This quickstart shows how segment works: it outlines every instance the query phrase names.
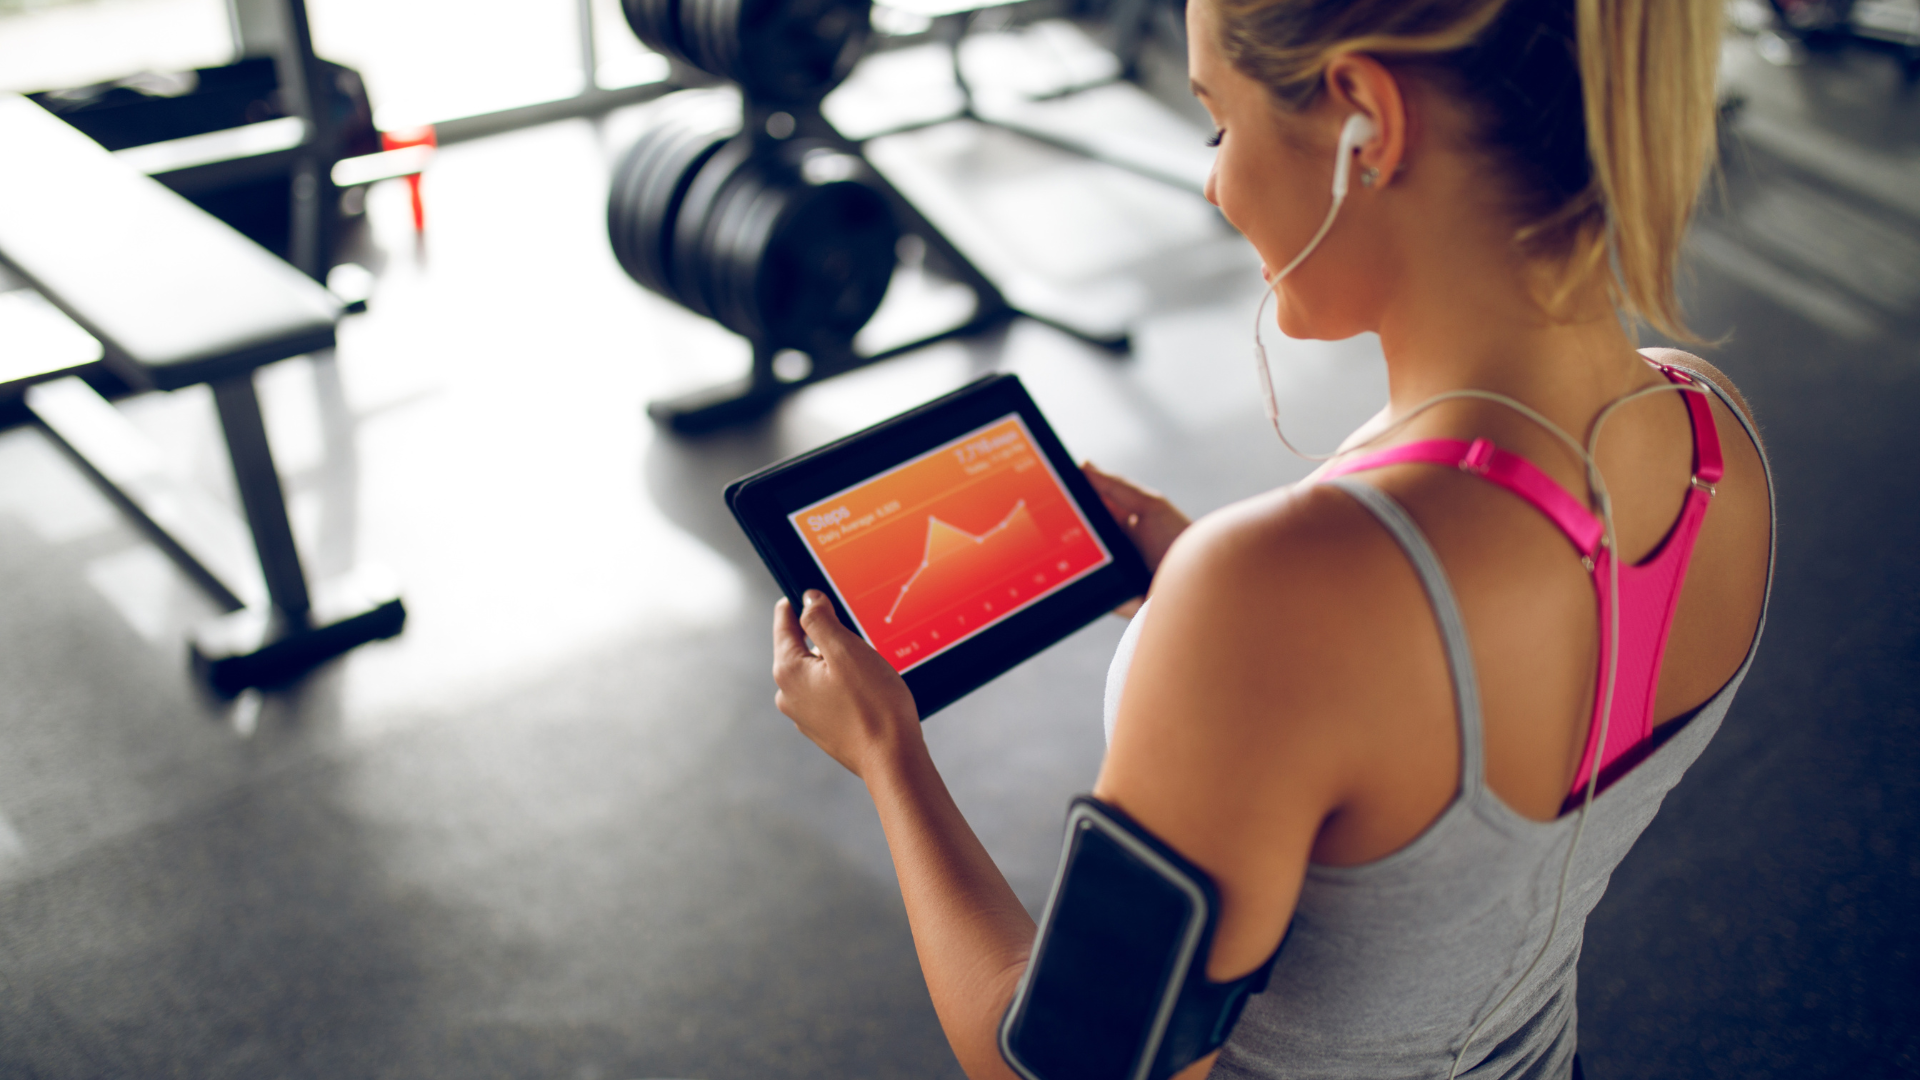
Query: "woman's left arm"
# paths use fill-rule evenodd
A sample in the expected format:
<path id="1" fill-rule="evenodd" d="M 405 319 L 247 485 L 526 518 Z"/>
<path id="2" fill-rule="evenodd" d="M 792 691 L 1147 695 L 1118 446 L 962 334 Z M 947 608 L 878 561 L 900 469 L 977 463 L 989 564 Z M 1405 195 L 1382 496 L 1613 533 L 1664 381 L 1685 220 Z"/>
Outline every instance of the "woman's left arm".
<path id="1" fill-rule="evenodd" d="M 806 736 L 864 781 L 877 809 L 894 862 L 921 967 L 941 1026 L 970 1080 L 1015 1077 L 998 1051 L 997 1029 L 1026 963 L 1036 927 L 954 802 L 928 753 L 913 700 L 904 682 L 866 642 L 839 622 L 830 603 L 811 591 L 797 619 L 786 599 L 777 602 L 774 619 L 776 704 Z"/>

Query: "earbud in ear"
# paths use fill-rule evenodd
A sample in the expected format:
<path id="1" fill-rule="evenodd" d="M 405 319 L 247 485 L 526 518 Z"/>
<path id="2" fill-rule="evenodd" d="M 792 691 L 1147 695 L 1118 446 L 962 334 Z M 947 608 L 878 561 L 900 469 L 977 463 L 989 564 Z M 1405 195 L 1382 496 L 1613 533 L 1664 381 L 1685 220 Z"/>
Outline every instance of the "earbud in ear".
<path id="1" fill-rule="evenodd" d="M 1376 129 L 1369 117 L 1359 112 L 1349 116 L 1344 124 L 1338 141 L 1336 165 L 1333 182 L 1333 194 L 1336 200 L 1343 199 L 1347 193 L 1353 153 L 1368 141 L 1375 137 Z"/>
<path id="2" fill-rule="evenodd" d="M 1337 157 L 1332 189 L 1333 197 L 1326 216 L 1320 228 L 1306 245 L 1286 266 L 1268 278 L 1268 295 L 1314 251 L 1333 225 L 1346 196 L 1353 155 L 1356 149 L 1375 135 L 1375 126 L 1365 115 L 1356 113 L 1348 117 L 1343 126 L 1338 142 Z M 1265 371 L 1265 353 L 1258 336 L 1259 313 L 1256 312 L 1255 344 Z M 1263 295 L 1262 310 L 1266 299 Z"/>

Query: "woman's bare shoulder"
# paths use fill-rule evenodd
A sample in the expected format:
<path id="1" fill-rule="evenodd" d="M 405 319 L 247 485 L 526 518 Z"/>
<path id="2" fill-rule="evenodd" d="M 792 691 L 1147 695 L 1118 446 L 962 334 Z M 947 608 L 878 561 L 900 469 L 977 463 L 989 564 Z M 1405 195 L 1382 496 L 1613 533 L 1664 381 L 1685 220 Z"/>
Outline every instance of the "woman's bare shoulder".
<path id="1" fill-rule="evenodd" d="M 1378 531 L 1369 514 L 1336 487 L 1303 484 L 1268 492 L 1221 509 L 1200 519 L 1174 544 L 1155 582 L 1156 605 L 1164 595 L 1169 605 L 1192 609 L 1196 615 L 1218 619 L 1247 615 L 1267 620 L 1281 611 L 1302 611 L 1324 595 L 1335 594 L 1351 598 L 1356 581 L 1364 580 L 1375 552 L 1365 540 Z"/>
<path id="2" fill-rule="evenodd" d="M 1287 488 L 1238 503 L 1201 519 L 1180 538 L 1159 570 L 1122 700 L 1113 750 L 1123 761 L 1138 748 L 1142 761 L 1159 760 L 1174 747 L 1203 771 L 1231 770 L 1252 759 L 1284 760 L 1305 770 L 1320 769 L 1362 747 L 1367 735 L 1353 718 L 1371 713 L 1381 680 L 1372 675 L 1384 654 L 1425 645 L 1431 634 L 1423 593 L 1398 547 L 1363 507 L 1333 486 Z"/>

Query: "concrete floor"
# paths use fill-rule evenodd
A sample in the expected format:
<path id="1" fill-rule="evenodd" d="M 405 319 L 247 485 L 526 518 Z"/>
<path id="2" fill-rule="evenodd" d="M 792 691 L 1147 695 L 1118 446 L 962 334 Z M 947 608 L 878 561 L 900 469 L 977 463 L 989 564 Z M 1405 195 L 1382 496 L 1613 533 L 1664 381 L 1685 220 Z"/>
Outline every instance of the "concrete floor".
<path id="1" fill-rule="evenodd" d="M 602 216 L 606 167 L 633 118 L 551 125 L 446 149 L 428 178 L 429 238 L 415 244 L 400 188 L 375 189 L 362 250 L 380 275 L 370 314 L 348 320 L 336 355 L 275 364 L 259 379 L 297 530 L 316 576 L 371 560 L 398 572 L 413 616 L 402 638 L 362 649 L 289 690 L 215 703 L 196 693 L 185 673 L 183 631 L 212 610 L 31 427 L 0 433 L 0 1077 L 957 1077 L 921 983 L 882 839 L 861 789 L 772 709 L 766 626 L 774 588 L 717 498 L 731 477 L 898 411 L 987 370 L 1018 371 L 1073 452 L 1157 486 L 1197 512 L 1304 474 L 1265 429 L 1247 359 L 1256 262 L 1197 199 L 990 130 L 949 126 L 895 150 L 941 166 L 1013 269 L 1138 305 L 1136 350 L 1118 357 L 1028 321 L 807 388 L 761 425 L 692 441 L 662 436 L 641 414 L 644 401 L 737 372 L 742 344 L 627 282 L 608 253 Z M 1920 388 L 1920 108 L 1882 58 L 1853 53 L 1772 69 L 1734 40 L 1729 71 L 1746 93 L 1721 200 L 1699 231 L 1688 307 L 1760 414 L 1780 482 L 1780 575 L 1762 656 L 1725 729 L 1622 868 L 1590 927 L 1581 973 L 1581 1046 L 1590 1077 L 1876 1077 L 1920 1074 L 1920 713 L 1919 505 L 1908 435 Z M 930 721 L 927 734 L 959 801 L 1029 906 L 1044 898 L 1066 798 L 1090 786 L 1101 756 L 1099 689 L 1121 623 L 1104 619 Z M 1376 345 L 1273 342 L 1286 420 L 1304 446 L 1331 446 L 1384 392 Z M 209 397 L 189 390 L 122 404 L 189 476 L 231 497 Z"/>

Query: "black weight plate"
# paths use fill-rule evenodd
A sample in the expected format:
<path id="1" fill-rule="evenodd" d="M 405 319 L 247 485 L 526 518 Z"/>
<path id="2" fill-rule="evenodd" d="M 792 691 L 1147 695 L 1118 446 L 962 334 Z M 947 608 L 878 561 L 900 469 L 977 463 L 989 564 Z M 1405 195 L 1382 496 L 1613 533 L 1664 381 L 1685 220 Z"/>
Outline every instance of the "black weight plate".
<path id="1" fill-rule="evenodd" d="M 687 61 L 698 69 L 720 77 L 724 76 L 707 66 L 712 62 L 705 54 L 704 43 L 706 36 L 704 25 L 709 17 L 712 0 L 673 0 L 675 24 Z"/>
<path id="2" fill-rule="evenodd" d="M 670 115 L 655 108 L 648 117 L 649 123 L 635 142 L 622 156 L 612 174 L 608 199 L 608 227 L 610 244 L 623 269 L 651 288 L 654 284 L 643 279 L 634 266 L 635 223 L 638 219 L 641 196 L 663 143 L 669 142 L 679 129 Z"/>
<path id="3" fill-rule="evenodd" d="M 642 42 L 657 52 L 686 61 L 686 52 L 679 28 L 679 0 L 622 0 L 622 9 L 630 28 Z"/>
<path id="4" fill-rule="evenodd" d="M 615 167 L 610 184 L 607 203 L 607 234 L 612 251 L 623 270 L 632 275 L 631 260 L 628 249 L 631 232 L 632 215 L 629 211 L 632 200 L 628 190 L 634 186 L 633 181 L 636 171 L 632 164 L 644 153 L 645 135 L 625 152 Z"/>
<path id="5" fill-rule="evenodd" d="M 613 249 L 623 269 L 641 285 L 684 304 L 672 286 L 670 272 L 675 219 L 689 186 L 707 160 L 739 129 L 738 99 L 727 90 L 693 90 L 670 95 L 654 107 L 650 125 L 617 167 L 609 197 L 609 231 Z"/>
<path id="6" fill-rule="evenodd" d="M 726 141 L 725 134 L 698 133 L 693 137 L 680 140 L 662 150 L 662 166 L 651 173 L 639 194 L 639 210 L 634 229 L 636 266 L 642 267 L 645 278 L 642 283 L 679 302 L 685 302 L 673 285 L 671 273 L 674 227 L 685 193 L 699 170 Z"/>
<path id="7" fill-rule="evenodd" d="M 688 47 L 681 33 L 681 9 L 685 0 L 644 0 L 649 4 L 652 20 L 658 26 L 665 42 L 675 51 L 670 54 L 688 61 Z"/>
<path id="8" fill-rule="evenodd" d="M 754 340 L 765 340 L 764 331 L 751 304 L 737 301 L 733 282 L 757 264 L 758 252 L 751 237 L 754 223 L 776 212 L 784 191 L 777 161 L 758 156 L 739 170 L 721 199 L 716 202 L 703 237 L 700 289 L 714 317 L 730 328 Z"/>
<path id="9" fill-rule="evenodd" d="M 869 320 L 882 301 L 892 276 L 900 233 L 884 194 L 865 184 L 849 180 L 808 186 L 790 194 L 758 261 L 752 285 L 758 317 L 772 341 L 802 343 L 820 331 L 850 337 Z"/>
<path id="10" fill-rule="evenodd" d="M 864 164 L 817 144 L 795 143 L 783 147 L 780 158 L 761 159 L 738 171 L 725 199 L 710 212 L 700 247 L 703 296 L 714 317 L 738 333 L 769 344 L 810 347 L 816 335 L 851 336 L 873 315 L 891 280 L 899 231 L 884 195 L 861 180 Z"/>
<path id="11" fill-rule="evenodd" d="M 666 237 L 642 224 L 672 211 L 671 205 L 659 206 L 658 189 L 663 178 L 671 185 L 673 176 L 663 176 L 658 162 L 685 141 L 685 132 L 676 125 L 664 125 L 651 130 L 629 151 L 615 175 L 608 208 L 609 237 L 620 265 L 637 283 L 671 298 L 661 266 Z"/>
<path id="12" fill-rule="evenodd" d="M 663 149 L 684 137 L 682 113 L 670 96 L 649 107 L 639 137 L 621 156 L 612 173 L 608 194 L 607 217 L 610 244 L 623 269 L 651 288 L 656 285 L 637 262 L 636 229 L 644 193 Z"/>
<path id="13" fill-rule="evenodd" d="M 740 121 L 737 101 L 729 91 L 689 91 L 702 97 L 689 102 L 673 122 L 638 192 L 634 224 L 636 279 L 675 300 L 686 304 L 672 277 L 673 244 L 678 216 L 688 191 L 703 167 L 739 129 Z"/>
<path id="14" fill-rule="evenodd" d="M 740 0 L 680 0 L 680 24 L 690 57 L 695 65 L 712 74 L 739 82 L 737 61 Z"/>
<path id="15" fill-rule="evenodd" d="M 730 328 L 756 341 L 772 341 L 752 288 L 777 221 L 797 188 L 790 171 L 764 160 L 742 178 L 734 195 L 707 234 L 707 285 L 717 319 Z M 793 344 L 789 340 L 773 344 Z"/>
<path id="16" fill-rule="evenodd" d="M 739 82 L 748 95 L 761 100 L 815 102 L 843 80 L 864 51 L 870 32 L 870 0 L 725 0 L 734 8 L 731 50 L 725 58 L 725 76 Z M 690 3 L 705 3 L 709 0 L 686 0 Z"/>
<path id="17" fill-rule="evenodd" d="M 672 239 L 667 263 L 672 295 L 692 311 L 710 317 L 714 315 L 707 277 L 708 234 L 722 217 L 726 206 L 739 186 L 740 175 L 751 163 L 751 141 L 744 138 L 737 138 L 723 146 L 699 168 L 686 191 L 672 225 Z"/>

